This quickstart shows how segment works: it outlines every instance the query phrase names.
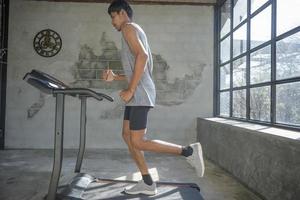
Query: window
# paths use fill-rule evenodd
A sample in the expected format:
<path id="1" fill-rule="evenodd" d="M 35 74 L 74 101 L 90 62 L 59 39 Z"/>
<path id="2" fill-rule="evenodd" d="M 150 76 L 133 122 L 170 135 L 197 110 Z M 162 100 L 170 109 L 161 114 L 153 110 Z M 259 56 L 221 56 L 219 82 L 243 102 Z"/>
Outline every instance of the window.
<path id="1" fill-rule="evenodd" d="M 277 0 L 277 24 L 277 35 L 279 35 L 292 29 L 292 28 L 299 27 L 299 17 L 300 1 L 298 0 Z"/>
<path id="2" fill-rule="evenodd" d="M 251 0 L 251 13 L 255 12 L 255 11 L 268 1 L 269 0 Z"/>
<path id="3" fill-rule="evenodd" d="M 271 100 L 270 102 L 271 94 L 271 90 L 270 86 L 266 86 L 262 87 L 250 88 L 250 119 L 269 122 L 270 120 L 270 110 Z"/>
<path id="4" fill-rule="evenodd" d="M 230 95 L 229 92 L 221 92 L 220 95 L 220 100 L 221 98 L 220 105 L 220 115 L 223 116 L 229 117 L 230 108 L 229 104 L 230 98 L 229 99 Z"/>
<path id="5" fill-rule="evenodd" d="M 276 87 L 277 91 L 276 96 L 276 116 L 277 122 L 282 123 L 294 125 L 300 125 L 300 118 L 299 114 L 300 110 L 300 100 L 299 102 L 300 94 L 300 82 L 295 82 L 291 83 L 283 84 L 278 84 Z"/>
<path id="6" fill-rule="evenodd" d="M 233 87 L 238 87 L 247 85 L 246 84 L 246 58 L 244 57 L 237 60 L 233 61 Z"/>
<path id="7" fill-rule="evenodd" d="M 240 118 L 246 118 L 246 91 L 245 89 L 243 90 L 237 90 L 233 91 L 233 117 Z"/>
<path id="8" fill-rule="evenodd" d="M 295 77 L 299 77 L 300 75 L 300 32 L 298 32 L 277 42 L 276 49 L 276 78 L 279 79 L 283 79 Z"/>
<path id="9" fill-rule="evenodd" d="M 251 19 L 250 21 L 251 25 L 251 36 L 250 34 L 251 42 L 251 48 L 253 48 L 271 39 L 271 6 L 268 6 L 268 7 L 258 14 L 252 18 Z"/>
<path id="10" fill-rule="evenodd" d="M 245 24 L 239 28 L 235 31 L 234 30 L 233 37 L 233 57 L 235 57 L 245 52 L 246 50 L 246 43 L 247 35 L 246 24 Z"/>
<path id="11" fill-rule="evenodd" d="M 226 65 L 221 67 L 220 70 L 220 88 L 223 89 L 228 89 L 230 86 L 230 65 L 228 64 Z"/>
<path id="12" fill-rule="evenodd" d="M 231 6 L 230 8 L 230 3 L 226 2 L 225 2 L 223 6 L 221 8 L 221 27 L 220 36 L 223 37 L 228 33 L 229 33 L 230 29 L 230 22 L 231 24 L 230 16 L 230 12 Z"/>
<path id="13" fill-rule="evenodd" d="M 220 59 L 221 63 L 223 63 L 229 60 L 230 58 L 230 37 L 225 38 L 223 41 L 221 41 L 220 47 L 221 45 Z"/>
<path id="14" fill-rule="evenodd" d="M 247 2 L 244 0 L 233 0 L 233 24 L 235 28 L 240 22 L 241 22 L 246 19 L 247 15 Z"/>
<path id="15" fill-rule="evenodd" d="M 271 48 L 269 44 L 268 46 L 267 46 L 256 51 L 250 54 L 250 84 L 255 84 L 259 83 L 268 82 L 271 80 Z"/>
<path id="16" fill-rule="evenodd" d="M 300 1 L 288 0 L 220 0 L 217 10 L 217 17 L 216 22 L 218 33 L 216 38 L 217 48 L 219 52 L 216 59 L 217 87 L 216 115 L 227 118 L 232 118 L 240 120 L 285 127 L 300 129 L 300 22 L 299 17 Z"/>

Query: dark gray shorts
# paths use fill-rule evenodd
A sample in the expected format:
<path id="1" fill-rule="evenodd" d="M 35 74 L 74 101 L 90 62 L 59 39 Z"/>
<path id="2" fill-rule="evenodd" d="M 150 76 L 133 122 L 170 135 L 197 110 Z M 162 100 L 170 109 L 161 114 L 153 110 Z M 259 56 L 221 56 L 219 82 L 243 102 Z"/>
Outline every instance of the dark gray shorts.
<path id="1" fill-rule="evenodd" d="M 125 107 L 124 116 L 124 120 L 129 120 L 129 126 L 130 130 L 141 130 L 146 129 L 147 125 L 147 121 L 148 113 L 151 107 L 147 106 L 127 106 Z"/>

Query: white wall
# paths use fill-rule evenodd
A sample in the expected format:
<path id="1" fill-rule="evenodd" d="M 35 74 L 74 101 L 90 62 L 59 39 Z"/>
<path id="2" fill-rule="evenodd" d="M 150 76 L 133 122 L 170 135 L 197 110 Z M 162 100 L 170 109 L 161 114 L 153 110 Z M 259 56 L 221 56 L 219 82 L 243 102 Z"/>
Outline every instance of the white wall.
<path id="1" fill-rule="evenodd" d="M 12 0 L 10 4 L 8 59 L 6 133 L 5 148 L 53 148 L 55 98 L 45 95 L 22 80 L 23 76 L 32 69 L 42 70 L 73 86 L 85 86 L 116 97 L 116 103 L 98 102 L 92 99 L 88 101 L 87 128 L 87 148 L 125 148 L 121 135 L 121 127 L 123 114 L 121 102 L 118 98 L 118 90 L 121 90 L 124 84 L 106 84 L 97 79 L 90 81 L 80 79 L 76 73 L 82 68 L 96 67 L 99 72 L 111 60 L 103 57 L 109 45 L 116 46 L 112 53 L 117 54 L 121 47 L 120 34 L 112 28 L 107 10 L 108 4 L 94 3 L 67 3 Z M 203 6 L 133 5 L 134 13 L 134 21 L 140 24 L 146 32 L 154 57 L 156 70 L 155 75 L 158 90 L 158 105 L 149 114 L 148 138 L 161 139 L 185 145 L 196 140 L 196 117 L 211 117 L 213 110 L 213 7 Z M 55 57 L 45 58 L 40 56 L 33 50 L 33 39 L 36 33 L 45 28 L 53 29 L 61 35 L 63 45 L 61 50 Z M 79 100 L 66 96 L 65 123 L 65 148 L 74 148 L 78 145 L 80 104 Z M 88 57 L 92 54 L 96 56 L 96 60 Z M 29 111 L 36 111 L 36 113 L 28 116 Z"/>

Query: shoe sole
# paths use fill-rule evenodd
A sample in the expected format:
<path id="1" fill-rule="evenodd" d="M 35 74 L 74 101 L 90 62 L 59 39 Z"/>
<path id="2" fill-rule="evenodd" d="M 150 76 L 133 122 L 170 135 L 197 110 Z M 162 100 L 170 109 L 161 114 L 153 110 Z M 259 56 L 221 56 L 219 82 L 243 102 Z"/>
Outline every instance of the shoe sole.
<path id="1" fill-rule="evenodd" d="M 196 150 L 195 154 L 196 152 L 197 154 L 197 158 L 200 158 L 199 161 L 200 159 L 200 164 L 201 168 L 200 170 L 198 165 L 194 165 L 195 168 L 198 176 L 201 177 L 203 177 L 205 169 L 204 163 L 202 150 L 201 145 L 202 144 L 197 144 L 195 145 L 194 146 L 194 150 Z"/>
<path id="2" fill-rule="evenodd" d="M 133 192 L 129 192 L 125 190 L 124 191 L 125 193 L 131 195 L 144 194 L 149 196 L 153 196 L 157 194 L 157 191 L 151 192 L 153 191 L 141 191 Z"/>
<path id="3" fill-rule="evenodd" d="M 193 160 L 192 160 L 188 157 L 187 156 L 186 161 L 194 168 L 195 167 L 193 163 Z"/>

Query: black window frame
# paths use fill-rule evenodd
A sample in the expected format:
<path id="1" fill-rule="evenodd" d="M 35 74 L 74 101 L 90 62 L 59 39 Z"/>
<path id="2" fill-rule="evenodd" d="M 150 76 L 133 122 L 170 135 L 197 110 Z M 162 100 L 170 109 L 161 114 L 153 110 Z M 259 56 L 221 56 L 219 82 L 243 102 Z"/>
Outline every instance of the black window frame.
<path id="1" fill-rule="evenodd" d="M 288 78 L 280 80 L 276 80 L 276 42 L 286 38 L 296 33 L 300 32 L 300 25 L 280 35 L 276 36 L 276 32 L 277 0 L 269 0 L 251 14 L 251 0 L 246 0 L 247 4 L 247 18 L 239 23 L 236 27 L 233 27 L 233 15 L 234 5 L 233 7 L 234 0 L 222 0 L 218 0 L 215 9 L 214 20 L 215 18 L 214 35 L 214 101 L 214 116 L 224 118 L 259 124 L 295 130 L 300 131 L 300 126 L 280 123 L 276 122 L 276 86 L 280 84 L 300 82 L 300 76 L 298 77 Z M 268 81 L 260 83 L 250 84 L 250 63 L 251 53 L 270 45 L 271 47 L 271 79 Z M 270 100 L 270 122 L 256 120 L 250 119 L 250 89 L 253 88 L 263 87 L 264 86 L 270 86 L 271 93 Z M 250 41 L 251 27 L 250 22 L 252 18 L 256 16 L 269 6 L 271 7 L 271 39 L 251 49 L 251 39 Z M 247 40 L 246 51 L 233 58 L 233 32 L 245 24 L 247 27 Z M 246 118 L 241 118 L 233 117 L 233 91 L 242 89 L 246 89 Z M 233 87 L 233 62 L 238 59 L 246 56 L 246 85 L 239 87 Z M 230 19 L 231 19 L 229 32 L 224 35 L 220 39 L 221 27 L 221 9 L 226 1 L 230 1 Z M 228 64 L 230 65 L 230 87 L 227 89 L 220 89 L 220 68 Z M 220 63 L 220 44 L 225 38 L 230 37 L 230 58 L 227 62 Z M 229 117 L 220 115 L 220 93 L 227 91 L 230 93 L 229 108 Z"/>

